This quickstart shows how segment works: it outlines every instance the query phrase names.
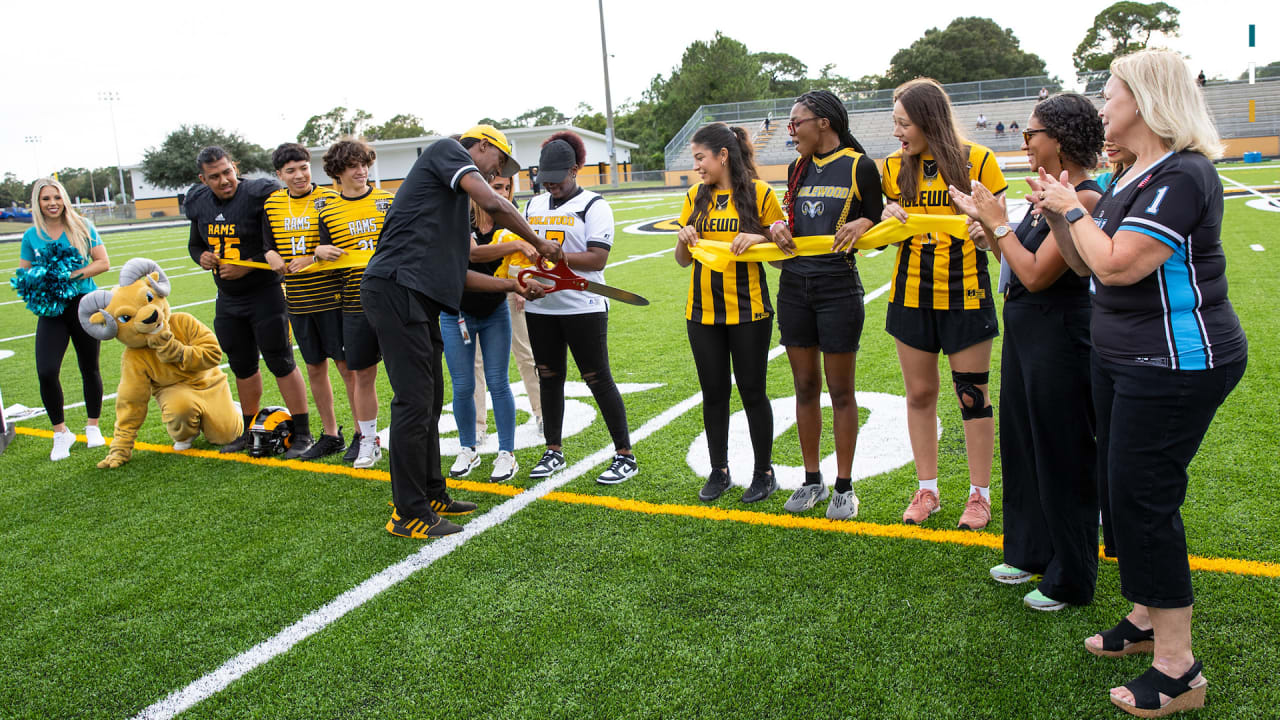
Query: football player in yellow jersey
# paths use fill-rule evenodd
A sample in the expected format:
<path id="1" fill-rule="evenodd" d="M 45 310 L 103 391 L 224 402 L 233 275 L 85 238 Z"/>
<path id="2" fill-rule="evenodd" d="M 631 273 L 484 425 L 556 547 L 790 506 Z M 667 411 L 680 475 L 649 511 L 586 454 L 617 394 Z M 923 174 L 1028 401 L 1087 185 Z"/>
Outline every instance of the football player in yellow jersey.
<path id="1" fill-rule="evenodd" d="M 972 222 L 971 238 L 918 236 L 899 246 L 885 327 L 895 338 L 907 394 L 908 429 L 920 486 L 903 516 L 904 523 L 919 524 L 938 511 L 936 407 L 939 391 L 938 352 L 947 354 L 963 421 L 971 488 L 958 524 L 961 529 L 980 529 L 987 525 L 991 516 L 989 490 L 994 441 L 993 411 L 987 395 L 992 342 L 998 331 L 986 259 L 975 241 L 985 243 L 985 234 Z M 947 93 L 936 81 L 922 77 L 899 86 L 894 94 L 893 134 L 903 146 L 884 161 L 883 188 L 889 200 L 882 217 L 907 221 L 908 213 L 961 214 L 952 202 L 947 186 L 969 187 L 971 179 L 980 181 L 999 197 L 1007 187 L 994 155 L 986 148 L 966 143 L 957 127 Z"/>
<path id="2" fill-rule="evenodd" d="M 298 458 L 312 461 L 343 450 L 342 430 L 337 424 L 332 386 L 329 379 L 328 360 L 332 359 L 344 380 L 348 374 L 342 354 L 341 312 L 341 273 L 301 273 L 303 269 L 318 261 L 319 211 L 338 194 L 312 183 L 310 150 L 297 143 L 283 143 L 273 151 L 272 161 L 283 187 L 270 195 L 264 203 L 264 246 L 266 260 L 273 270 L 284 275 L 286 302 L 293 334 L 304 360 L 312 396 L 322 423 L 322 435 Z"/>
<path id="3" fill-rule="evenodd" d="M 779 487 L 771 464 L 773 441 L 773 414 L 766 390 L 768 355 L 773 326 L 773 311 L 761 262 L 732 262 L 724 273 L 715 271 L 693 258 L 690 250 L 701 239 L 730 242 L 735 255 L 769 239 L 768 225 L 784 220 L 780 205 L 771 188 L 757 177 L 752 144 L 744 129 L 714 122 L 698 130 L 691 139 L 691 151 L 701 181 L 686 194 L 675 251 L 676 261 L 683 267 L 693 266 L 686 309 L 687 331 L 703 397 L 703 419 L 712 470 L 698 497 L 706 503 L 715 500 L 731 485 L 728 462 L 731 378 L 736 379 L 746 415 L 754 454 L 753 479 L 740 500 L 747 503 L 765 500 Z"/>
<path id="4" fill-rule="evenodd" d="M 336 259 L 350 250 L 375 251 L 386 213 L 390 208 L 394 197 L 391 193 L 368 185 L 370 169 L 376 159 L 376 152 L 364 140 L 344 139 L 332 144 L 323 157 L 324 172 L 340 184 L 340 197 L 320 211 L 320 244 L 316 252 L 327 259 Z M 350 372 L 342 378 L 347 382 L 350 405 L 357 429 L 343 459 L 360 468 L 372 467 L 382 456 L 377 433 L 378 398 L 376 391 L 377 364 L 381 358 L 377 338 L 364 315 L 359 291 L 363 268 L 352 268 L 342 272 L 341 297 L 341 333 L 345 368 Z"/>

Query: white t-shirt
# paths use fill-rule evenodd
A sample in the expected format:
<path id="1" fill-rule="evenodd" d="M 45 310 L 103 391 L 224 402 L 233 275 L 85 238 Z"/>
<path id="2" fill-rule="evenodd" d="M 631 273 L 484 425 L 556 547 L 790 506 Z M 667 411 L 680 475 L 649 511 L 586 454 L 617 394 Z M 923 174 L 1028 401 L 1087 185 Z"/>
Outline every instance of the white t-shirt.
<path id="1" fill-rule="evenodd" d="M 611 249 L 614 229 L 613 213 L 608 204 L 599 194 L 580 188 L 577 194 L 553 208 L 553 200 L 548 192 L 533 197 L 525 207 L 525 217 L 536 232 L 546 239 L 560 243 L 565 254 L 585 252 L 591 248 Z M 526 311 L 535 314 L 566 315 L 608 311 L 607 299 L 593 293 L 583 291 L 561 290 L 526 304 Z M 575 273 L 593 282 L 604 283 L 603 272 L 572 268 Z"/>

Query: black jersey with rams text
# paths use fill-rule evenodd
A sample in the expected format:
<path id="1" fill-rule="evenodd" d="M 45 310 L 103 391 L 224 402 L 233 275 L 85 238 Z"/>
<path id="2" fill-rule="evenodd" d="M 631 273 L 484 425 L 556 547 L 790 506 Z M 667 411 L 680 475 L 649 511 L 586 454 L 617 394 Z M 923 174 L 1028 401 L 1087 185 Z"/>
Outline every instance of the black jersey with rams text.
<path id="1" fill-rule="evenodd" d="M 265 262 L 263 238 L 264 204 L 267 197 L 280 186 L 273 178 L 240 179 L 235 195 L 225 201 L 219 200 L 207 186 L 199 183 L 187 193 L 185 204 L 186 215 L 191 222 L 188 248 L 190 256 L 198 263 L 203 252 L 212 251 L 218 258 Z M 241 278 L 226 280 L 214 274 L 216 284 L 220 293 L 231 295 L 242 295 L 254 292 L 267 285 L 280 282 L 280 276 L 269 269 L 253 269 Z"/>

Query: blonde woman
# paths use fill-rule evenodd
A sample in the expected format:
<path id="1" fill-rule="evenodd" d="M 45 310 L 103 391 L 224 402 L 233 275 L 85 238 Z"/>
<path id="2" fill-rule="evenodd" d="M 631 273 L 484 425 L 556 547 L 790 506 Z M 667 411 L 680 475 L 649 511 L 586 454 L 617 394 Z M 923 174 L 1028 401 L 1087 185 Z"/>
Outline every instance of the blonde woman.
<path id="1" fill-rule="evenodd" d="M 35 351 L 41 399 L 54 429 L 53 447 L 49 458 L 54 461 L 67 458 L 76 438 L 65 424 L 63 392 L 60 381 L 61 366 L 69 343 L 74 345 L 81 374 L 83 391 L 88 418 L 85 434 L 89 448 L 105 445 L 99 426 L 102 403 L 103 387 L 98 364 L 100 343 L 85 332 L 78 320 L 79 300 L 83 295 L 94 291 L 97 286 L 91 278 L 110 269 L 108 256 L 95 228 L 77 213 L 68 202 L 66 190 L 57 179 L 41 178 L 32 186 L 33 226 L 25 231 L 21 244 L 20 268 L 31 269 L 52 246 L 59 244 L 73 248 L 83 259 L 82 268 L 71 277 L 78 282 L 78 295 L 67 303 L 61 315 L 41 317 L 37 321 Z"/>
<path id="2" fill-rule="evenodd" d="M 1220 239 L 1224 192 L 1211 160 L 1223 154 L 1219 138 L 1184 60 L 1174 52 L 1149 50 L 1115 59 L 1104 92 L 1103 118 L 1107 139 L 1133 153 L 1135 161 L 1116 178 L 1091 213 L 1085 210 L 1065 174 L 1058 179 L 1043 173 L 1031 181 L 1033 206 L 1048 222 L 1064 258 L 1076 273 L 1092 275 L 1093 400 L 1097 416 L 1098 471 L 1105 544 L 1118 558 L 1122 596 L 1133 603 L 1133 610 L 1113 628 L 1086 639 L 1086 648 L 1095 655 L 1115 656 L 1154 651 L 1152 667 L 1134 681 L 1110 690 L 1110 701 L 1131 714 L 1154 718 L 1203 705 L 1207 682 L 1191 649 L 1192 586 L 1180 509 L 1188 487 L 1187 470 L 1219 406 L 1243 376 L 1247 360 L 1247 339 L 1227 295 L 1226 262 Z"/>

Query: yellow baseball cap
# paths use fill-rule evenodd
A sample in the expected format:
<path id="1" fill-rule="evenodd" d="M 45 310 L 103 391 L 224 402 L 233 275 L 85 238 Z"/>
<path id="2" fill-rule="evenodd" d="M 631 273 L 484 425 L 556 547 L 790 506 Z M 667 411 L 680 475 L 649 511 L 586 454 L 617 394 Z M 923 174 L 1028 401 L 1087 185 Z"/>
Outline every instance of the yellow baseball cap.
<path id="1" fill-rule="evenodd" d="M 482 124 L 474 127 L 462 134 L 461 138 L 471 138 L 487 141 L 504 153 L 505 159 L 499 173 L 502 177 L 511 177 L 520 171 L 520 163 L 514 159 L 512 146 L 503 132 L 490 125 Z"/>

